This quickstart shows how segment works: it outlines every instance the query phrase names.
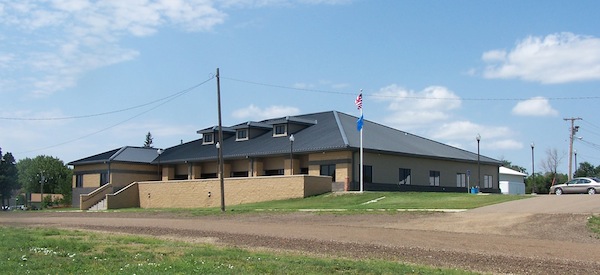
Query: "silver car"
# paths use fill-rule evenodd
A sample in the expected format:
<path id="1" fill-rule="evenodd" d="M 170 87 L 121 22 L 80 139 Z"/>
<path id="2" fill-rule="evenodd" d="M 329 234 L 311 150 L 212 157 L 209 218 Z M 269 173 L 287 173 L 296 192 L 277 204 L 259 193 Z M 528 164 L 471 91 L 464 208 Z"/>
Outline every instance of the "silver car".
<path id="1" fill-rule="evenodd" d="M 570 193 L 587 193 L 591 195 L 595 194 L 600 192 L 600 179 L 595 177 L 578 177 L 580 178 L 575 178 L 565 183 L 552 186 L 549 192 L 554 194 L 559 195 Z"/>

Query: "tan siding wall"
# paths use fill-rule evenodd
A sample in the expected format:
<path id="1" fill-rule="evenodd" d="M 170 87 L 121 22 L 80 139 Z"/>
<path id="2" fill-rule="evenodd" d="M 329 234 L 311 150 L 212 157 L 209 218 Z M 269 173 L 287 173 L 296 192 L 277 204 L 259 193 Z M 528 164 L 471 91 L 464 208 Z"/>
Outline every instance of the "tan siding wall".
<path id="1" fill-rule="evenodd" d="M 249 171 L 249 167 L 250 167 L 248 159 L 245 159 L 241 160 L 236 160 L 228 162 L 231 164 L 231 169 L 234 173 L 235 172 Z"/>
<path id="2" fill-rule="evenodd" d="M 284 169 L 284 162 L 285 158 L 283 157 L 273 157 L 271 158 L 264 158 L 263 161 L 263 170 L 267 170 Z"/>
<path id="3" fill-rule="evenodd" d="M 110 182 L 114 184 L 115 187 L 119 188 L 127 185 L 135 181 L 158 180 L 158 167 L 150 164 L 136 164 L 128 163 L 114 162 L 110 164 Z M 107 173 L 109 170 L 108 164 L 94 164 L 90 165 L 80 165 L 74 167 L 74 175 L 72 181 L 72 187 L 75 188 L 76 184 L 76 174 L 83 174 L 83 183 L 82 187 L 87 188 L 96 188 L 100 186 L 100 177 L 101 173 Z"/>
<path id="4" fill-rule="evenodd" d="M 75 172 L 73 173 L 89 171 L 102 170 L 108 170 L 108 165 L 106 164 L 94 164 L 90 165 L 83 165 L 75 166 L 73 170 Z"/>
<path id="5" fill-rule="evenodd" d="M 311 161 L 316 161 L 333 160 L 337 160 L 352 159 L 352 152 L 348 151 L 338 151 L 334 152 L 324 152 L 320 153 L 310 154 L 308 160 Z"/>
<path id="6" fill-rule="evenodd" d="M 264 176 L 264 163 L 262 159 L 255 159 L 254 161 L 253 176 Z"/>
<path id="7" fill-rule="evenodd" d="M 228 206 L 246 203 L 304 197 L 325 193 L 331 191 L 331 179 L 327 177 L 311 177 L 303 175 L 288 176 L 281 176 L 242 178 L 231 178 L 225 179 L 225 202 Z M 220 181 L 216 179 L 209 179 L 205 180 L 154 182 L 141 182 L 138 185 L 139 190 L 140 208 L 180 208 L 203 207 L 219 207 L 221 202 L 220 195 Z"/>
<path id="8" fill-rule="evenodd" d="M 182 164 L 180 164 L 176 165 L 175 172 L 176 175 L 188 175 L 188 164 L 186 163 Z"/>
<path id="9" fill-rule="evenodd" d="M 422 185 L 429 186 L 429 173 L 431 170 L 440 171 L 440 186 L 445 187 L 456 187 L 456 173 L 467 173 L 467 170 L 471 170 L 471 185 L 475 184 L 477 176 L 477 163 L 471 163 L 420 158 L 414 158 L 399 156 L 365 153 L 364 160 L 364 165 L 369 165 L 373 166 L 373 183 L 382 183 L 397 184 L 399 180 L 399 168 L 411 169 L 411 177 L 412 185 Z M 481 167 L 482 180 L 484 174 L 492 175 L 494 182 L 494 188 L 498 188 L 498 166 L 486 165 L 482 164 Z M 480 186 L 484 185 L 481 182 Z M 358 163 L 356 168 L 358 170 Z"/>
<path id="10" fill-rule="evenodd" d="M 202 165 L 197 163 L 194 163 L 192 169 L 192 179 L 198 179 L 200 178 L 202 173 L 203 173 Z"/>
<path id="11" fill-rule="evenodd" d="M 202 173 L 208 173 L 206 174 L 213 173 L 218 173 L 218 170 L 217 163 L 215 162 L 211 163 L 203 163 L 202 166 Z"/>

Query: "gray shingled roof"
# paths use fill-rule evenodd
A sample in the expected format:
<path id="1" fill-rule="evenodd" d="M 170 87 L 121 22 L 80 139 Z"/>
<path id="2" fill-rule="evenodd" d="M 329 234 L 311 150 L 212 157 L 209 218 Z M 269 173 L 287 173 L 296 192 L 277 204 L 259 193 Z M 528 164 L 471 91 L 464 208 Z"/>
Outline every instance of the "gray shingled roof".
<path id="1" fill-rule="evenodd" d="M 68 163 L 70 165 L 77 165 L 90 164 L 111 162 L 115 161 L 120 162 L 147 163 L 152 163 L 153 160 L 157 158 L 158 154 L 157 148 L 134 147 L 130 146 L 126 146 L 88 157 Z"/>
<path id="2" fill-rule="evenodd" d="M 335 111 L 326 112 L 265 120 L 255 124 L 260 125 L 282 123 L 286 121 L 292 123 L 303 123 L 307 127 L 293 134 L 295 138 L 293 149 L 295 153 L 301 153 L 343 150 L 347 149 L 356 150 L 360 147 L 359 133 L 356 128 L 357 117 Z M 420 157 L 447 159 L 462 161 L 477 161 L 477 154 L 398 130 L 366 120 L 365 119 L 363 135 L 363 147 L 365 151 L 383 152 L 387 153 Z M 272 132 L 268 130 L 265 134 L 243 141 L 237 141 L 234 135 L 223 140 L 223 152 L 224 158 L 239 158 L 289 154 L 290 150 L 289 136 L 273 137 Z M 209 160 L 217 159 L 217 150 L 214 144 L 202 145 L 202 139 L 192 141 L 166 149 L 160 156 L 161 163 L 176 163 Z M 486 163 L 501 164 L 497 160 L 480 155 L 480 161 Z M 203 130 L 214 129 L 212 126 Z M 308 124 L 303 122 L 317 122 Z M 154 163 L 160 160 L 156 159 Z"/>

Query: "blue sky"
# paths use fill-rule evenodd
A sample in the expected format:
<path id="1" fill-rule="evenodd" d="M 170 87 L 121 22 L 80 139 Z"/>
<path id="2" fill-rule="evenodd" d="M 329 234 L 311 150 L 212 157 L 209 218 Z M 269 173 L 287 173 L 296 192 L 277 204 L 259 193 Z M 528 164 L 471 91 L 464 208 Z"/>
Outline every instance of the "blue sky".
<path id="1" fill-rule="evenodd" d="M 580 117 L 576 124 L 580 127 L 575 144 L 578 160 L 600 165 L 600 121 L 598 111 L 600 80 L 600 3 L 595 1 L 442 1 L 280 0 L 167 1 L 162 0 L 100 1 L 73 0 L 22 1 L 0 1 L 0 148 L 19 159 L 48 154 L 67 162 L 127 145 L 142 146 L 147 132 L 152 132 L 155 147 L 168 147 L 199 138 L 195 131 L 217 124 L 215 70 L 220 67 L 223 125 L 276 117 L 334 110 L 358 116 L 353 100 L 362 88 L 364 95 L 364 113 L 366 119 L 474 152 L 477 148 L 476 135 L 481 134 L 481 153 L 492 158 L 508 160 L 531 171 L 531 142 L 535 143 L 536 171 L 540 171 L 548 149 L 556 149 L 562 157 L 561 170 L 567 172 L 569 125 L 563 118 Z"/>

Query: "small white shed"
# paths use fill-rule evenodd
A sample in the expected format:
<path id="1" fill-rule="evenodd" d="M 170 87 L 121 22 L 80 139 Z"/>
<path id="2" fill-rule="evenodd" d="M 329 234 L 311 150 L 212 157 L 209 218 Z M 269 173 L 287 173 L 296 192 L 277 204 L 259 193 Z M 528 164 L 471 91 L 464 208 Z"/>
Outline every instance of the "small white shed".
<path id="1" fill-rule="evenodd" d="M 499 167 L 499 186 L 502 194 L 525 194 L 525 186 L 524 179 L 527 175 L 518 171 L 504 167 Z"/>

